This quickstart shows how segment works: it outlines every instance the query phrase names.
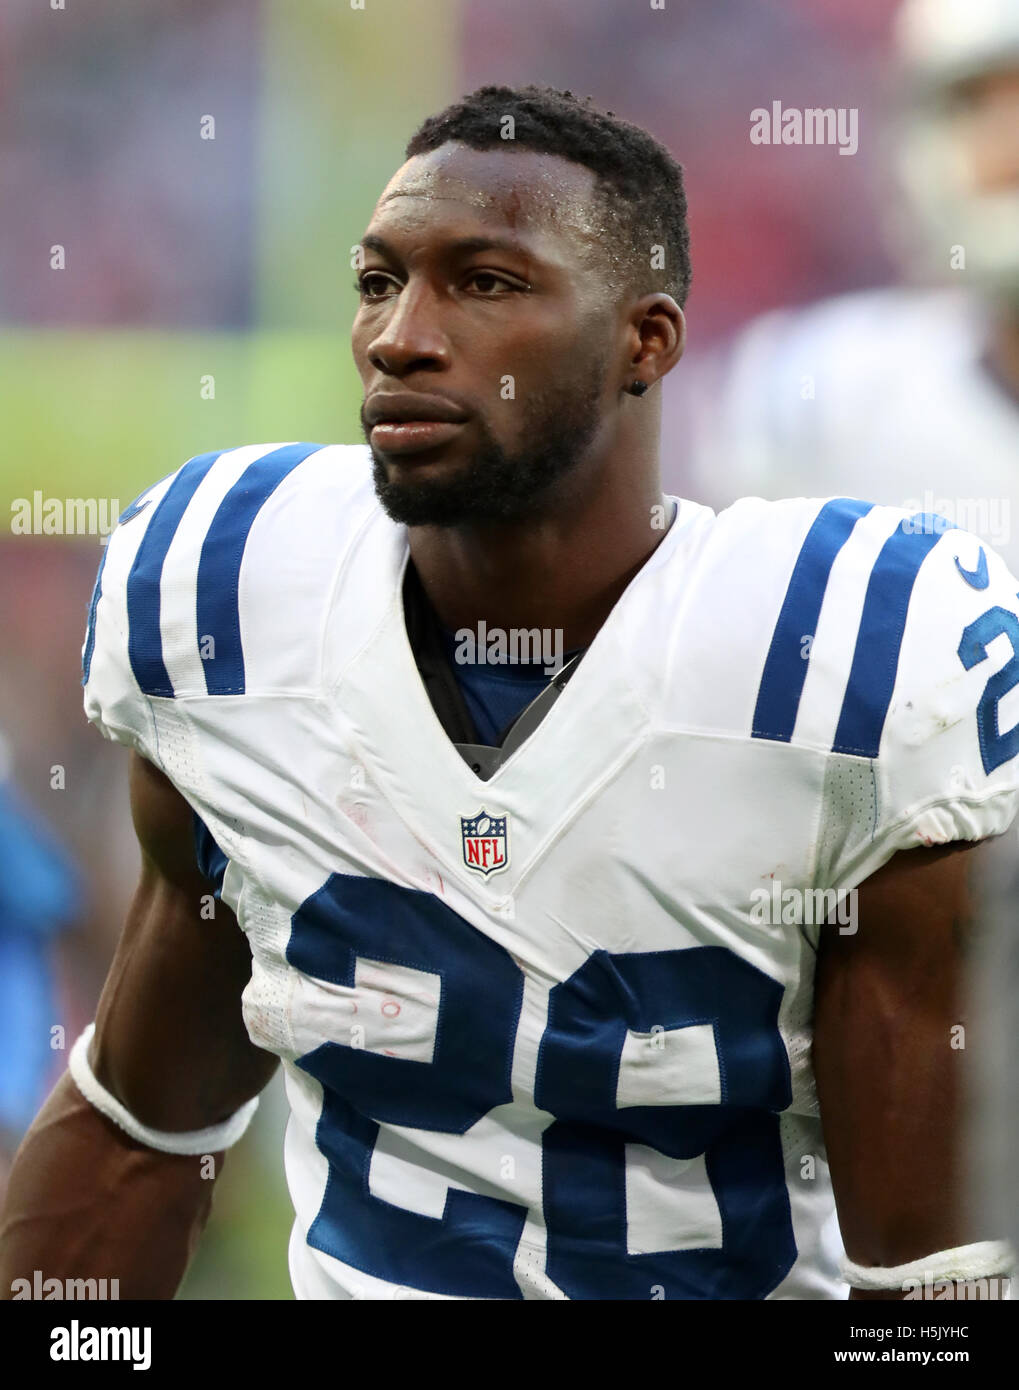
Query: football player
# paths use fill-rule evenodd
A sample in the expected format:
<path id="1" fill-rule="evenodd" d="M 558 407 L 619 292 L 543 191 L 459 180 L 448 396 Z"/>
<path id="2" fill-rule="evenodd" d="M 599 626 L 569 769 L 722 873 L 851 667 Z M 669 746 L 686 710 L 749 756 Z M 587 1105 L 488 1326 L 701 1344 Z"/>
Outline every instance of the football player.
<path id="1" fill-rule="evenodd" d="M 146 491 L 121 518 L 94 588 L 83 655 L 86 711 L 105 736 L 128 745 L 142 877 L 97 1013 L 16 1159 L 5 1216 L 2 1276 L 115 1273 L 123 1296 L 172 1296 L 207 1215 L 218 1158 L 239 1136 L 280 1060 L 292 1110 L 284 1157 L 296 1214 L 289 1264 L 299 1298 L 692 1299 L 837 1298 L 843 1286 L 820 1244 L 836 1198 L 855 1297 L 903 1298 L 918 1270 L 942 1281 L 1005 1273 L 1011 1254 L 959 1201 L 959 973 L 975 844 L 1004 831 L 1017 811 L 1019 735 L 999 709 L 1019 682 L 1017 585 L 998 556 L 970 535 L 852 498 L 740 503 L 722 513 L 661 493 L 659 384 L 682 356 L 689 256 L 681 169 L 648 134 L 564 92 L 485 87 L 422 124 L 377 205 L 357 253 L 360 304 L 352 332 L 368 446 L 256 445 L 200 455 Z M 521 633 L 556 636 L 527 662 L 503 662 Z"/>

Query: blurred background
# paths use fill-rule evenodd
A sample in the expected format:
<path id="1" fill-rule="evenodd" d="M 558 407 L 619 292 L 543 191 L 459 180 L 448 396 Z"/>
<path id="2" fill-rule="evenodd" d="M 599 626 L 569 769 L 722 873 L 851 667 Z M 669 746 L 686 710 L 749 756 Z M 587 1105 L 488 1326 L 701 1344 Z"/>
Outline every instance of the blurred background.
<path id="1" fill-rule="evenodd" d="M 28 885 L 0 924 L 0 972 L 19 1007 L 0 1010 L 2 1140 L 8 1154 L 93 1010 L 139 866 L 128 815 L 124 754 L 88 727 L 81 710 L 80 647 L 104 531 L 136 494 L 198 452 L 258 441 L 360 442 L 357 383 L 348 348 L 355 301 L 349 257 L 409 135 L 425 115 L 485 82 L 563 86 L 649 128 L 686 167 L 694 268 L 687 356 L 664 388 L 664 464 L 668 489 L 722 506 L 738 494 L 854 493 L 885 501 L 932 498 L 1008 553 L 1019 446 L 1019 7 L 1014 0 L 920 0 L 903 20 L 894 0 L 482 0 L 255 0 L 94 0 L 87 6 L 5 0 L 0 19 L 0 501 L 9 523 L 0 532 L 0 729 L 4 737 L 0 849 L 5 865 L 31 865 Z M 283 1105 L 274 1088 L 253 1131 L 227 1162 L 210 1231 L 181 1296 L 193 1298 L 290 1298 L 285 1254 L 291 1214 L 282 1174 Z M 754 142 L 751 112 L 781 109 L 856 112 L 856 145 Z"/>

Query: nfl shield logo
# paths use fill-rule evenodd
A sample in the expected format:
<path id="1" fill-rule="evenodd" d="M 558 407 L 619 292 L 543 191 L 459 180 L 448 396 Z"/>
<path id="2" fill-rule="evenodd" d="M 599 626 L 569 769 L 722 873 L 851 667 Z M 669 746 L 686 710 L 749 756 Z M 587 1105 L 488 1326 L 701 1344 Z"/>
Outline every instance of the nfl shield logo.
<path id="1" fill-rule="evenodd" d="M 463 860 L 466 867 L 486 877 L 507 867 L 509 855 L 507 824 L 508 817 L 492 817 L 483 809 L 471 817 L 461 817 L 462 844 Z"/>

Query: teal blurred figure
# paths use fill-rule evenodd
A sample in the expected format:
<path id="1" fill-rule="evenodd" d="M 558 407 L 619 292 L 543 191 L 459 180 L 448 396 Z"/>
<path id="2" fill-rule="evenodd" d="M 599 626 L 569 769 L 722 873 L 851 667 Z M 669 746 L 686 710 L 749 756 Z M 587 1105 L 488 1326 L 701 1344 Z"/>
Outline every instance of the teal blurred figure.
<path id="1" fill-rule="evenodd" d="M 0 742 L 0 1000 L 0 1184 L 2 1193 L 7 1165 L 18 1141 L 37 1111 L 63 1063 L 63 1053 L 52 1048 L 53 1028 L 62 1021 L 57 993 L 54 948 L 56 938 L 78 918 L 82 888 L 79 870 L 51 830 L 29 809 L 6 778 L 4 748 Z"/>

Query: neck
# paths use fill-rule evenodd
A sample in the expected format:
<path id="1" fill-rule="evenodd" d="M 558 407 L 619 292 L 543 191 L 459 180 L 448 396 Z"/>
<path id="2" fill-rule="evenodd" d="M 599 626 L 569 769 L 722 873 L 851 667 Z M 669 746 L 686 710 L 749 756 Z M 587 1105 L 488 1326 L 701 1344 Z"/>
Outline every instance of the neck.
<path id="1" fill-rule="evenodd" d="M 560 490 L 553 503 L 540 514 L 519 522 L 488 523 L 454 528 L 418 527 L 409 530 L 410 551 L 424 588 L 443 625 L 449 629 L 474 628 L 483 619 L 489 628 L 560 630 L 565 651 L 590 644 L 628 583 L 665 536 L 672 517 L 655 467 L 640 469 L 605 468 L 592 485 L 588 477 Z"/>

